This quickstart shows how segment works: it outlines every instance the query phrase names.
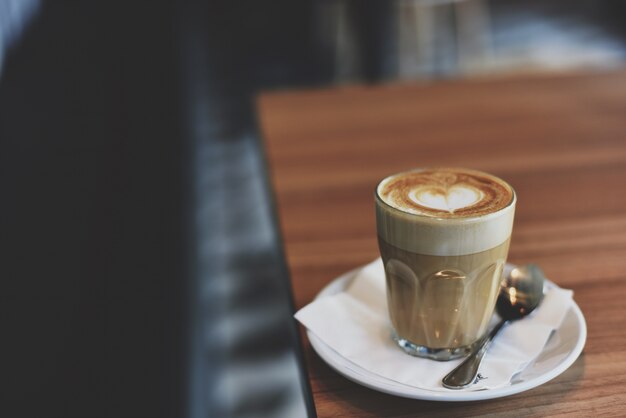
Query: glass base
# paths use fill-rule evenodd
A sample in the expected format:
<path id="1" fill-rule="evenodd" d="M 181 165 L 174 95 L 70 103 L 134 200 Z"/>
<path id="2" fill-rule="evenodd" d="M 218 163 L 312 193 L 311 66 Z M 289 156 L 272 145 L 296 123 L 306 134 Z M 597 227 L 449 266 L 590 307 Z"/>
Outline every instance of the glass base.
<path id="1" fill-rule="evenodd" d="M 439 361 L 447 361 L 466 356 L 475 349 L 480 340 L 470 345 L 453 348 L 431 348 L 415 344 L 398 336 L 394 332 L 393 339 L 407 354 L 418 357 L 427 358 Z"/>

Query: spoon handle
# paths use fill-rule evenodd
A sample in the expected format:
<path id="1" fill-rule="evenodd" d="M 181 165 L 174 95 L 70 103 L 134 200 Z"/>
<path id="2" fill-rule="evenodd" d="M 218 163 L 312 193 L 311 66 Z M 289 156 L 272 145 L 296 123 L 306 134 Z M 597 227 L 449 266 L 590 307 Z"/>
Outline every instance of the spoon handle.
<path id="1" fill-rule="evenodd" d="M 475 381 L 481 361 L 491 342 L 496 335 L 502 328 L 507 321 L 502 319 L 490 332 L 479 347 L 473 352 L 461 363 L 447 375 L 442 380 L 443 386 L 450 389 L 462 389 L 472 385 Z"/>

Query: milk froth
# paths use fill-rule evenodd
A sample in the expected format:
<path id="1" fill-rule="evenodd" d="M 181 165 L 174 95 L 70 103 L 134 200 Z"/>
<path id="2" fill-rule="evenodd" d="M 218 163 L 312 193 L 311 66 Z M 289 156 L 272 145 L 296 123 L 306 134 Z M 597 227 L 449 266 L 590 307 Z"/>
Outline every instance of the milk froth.
<path id="1" fill-rule="evenodd" d="M 409 251 L 427 255 L 464 255 L 488 250 L 506 241 L 511 235 L 516 197 L 512 187 L 499 178 L 479 171 L 459 168 L 425 168 L 392 175 L 381 181 L 376 190 L 376 203 L 377 225 L 380 238 L 397 247 Z"/>
<path id="2" fill-rule="evenodd" d="M 497 211 L 507 206 L 513 198 L 512 188 L 502 180 L 489 174 L 474 170 L 455 168 L 435 168 L 433 169 L 421 169 L 397 174 L 389 177 L 382 181 L 378 187 L 377 192 L 381 199 L 389 205 L 405 212 L 441 218 L 469 217 L 482 215 Z"/>

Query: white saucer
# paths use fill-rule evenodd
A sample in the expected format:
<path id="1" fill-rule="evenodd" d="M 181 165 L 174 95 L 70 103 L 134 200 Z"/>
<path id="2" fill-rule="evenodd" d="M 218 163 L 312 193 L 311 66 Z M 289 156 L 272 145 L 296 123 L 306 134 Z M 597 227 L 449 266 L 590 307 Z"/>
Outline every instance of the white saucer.
<path id="1" fill-rule="evenodd" d="M 307 329 L 307 335 L 313 348 L 323 360 L 338 372 L 354 382 L 375 390 L 394 395 L 409 398 L 436 401 L 471 401 L 497 398 L 511 395 L 531 389 L 549 381 L 562 373 L 573 364 L 580 354 L 585 344 L 587 331 L 584 317 L 577 304 L 573 302 L 560 327 L 553 333 L 539 357 L 514 378 L 511 385 L 494 389 L 488 389 L 477 391 L 432 391 L 409 386 L 380 376 L 358 366 L 338 353 L 323 342 Z M 360 269 L 359 268 L 345 274 L 334 280 L 318 294 L 317 299 L 335 294 L 344 290 Z M 547 282 L 547 286 L 553 286 L 552 282 Z"/>

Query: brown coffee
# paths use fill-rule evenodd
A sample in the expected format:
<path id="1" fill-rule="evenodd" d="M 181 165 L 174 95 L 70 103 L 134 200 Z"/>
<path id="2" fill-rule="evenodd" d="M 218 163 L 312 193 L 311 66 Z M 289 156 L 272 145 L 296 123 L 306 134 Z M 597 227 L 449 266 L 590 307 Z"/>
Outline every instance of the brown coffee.
<path id="1" fill-rule="evenodd" d="M 426 255 L 409 252 L 396 247 L 379 238 L 380 251 L 385 264 L 387 280 L 387 297 L 391 322 L 397 334 L 413 344 L 434 349 L 453 349 L 471 345 L 486 332 L 495 304 L 499 288 L 500 278 L 509 247 L 509 240 L 489 250 L 474 254 L 451 256 L 440 256 Z"/>
<path id="2" fill-rule="evenodd" d="M 376 217 L 380 251 L 386 272 L 388 308 L 397 343 L 410 354 L 444 360 L 461 356 L 470 350 L 485 334 L 493 312 L 499 288 L 501 273 L 506 260 L 512 227 L 516 198 L 513 189 L 501 179 L 479 171 L 456 168 L 437 168 L 416 170 L 390 176 L 380 183 L 376 192 Z"/>

